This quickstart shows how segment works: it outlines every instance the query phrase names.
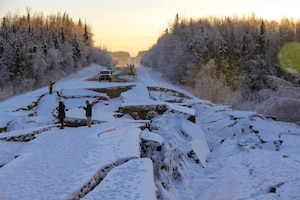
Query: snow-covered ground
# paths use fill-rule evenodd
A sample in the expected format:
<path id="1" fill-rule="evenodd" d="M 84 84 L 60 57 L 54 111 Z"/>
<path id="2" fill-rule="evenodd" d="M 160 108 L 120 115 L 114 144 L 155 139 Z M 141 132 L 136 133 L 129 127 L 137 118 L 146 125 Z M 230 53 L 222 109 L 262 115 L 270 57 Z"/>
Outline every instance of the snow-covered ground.
<path id="1" fill-rule="evenodd" d="M 135 199 L 146 200 L 159 199 L 168 200 L 215 199 L 219 200 L 252 199 L 300 199 L 300 127 L 295 124 L 275 121 L 267 116 L 261 116 L 253 112 L 244 112 L 233 110 L 227 106 L 214 104 L 197 98 L 183 90 L 166 83 L 159 74 L 143 67 L 137 68 L 137 77 L 123 77 L 128 82 L 99 82 L 91 79 L 102 67 L 94 64 L 67 78 L 63 81 L 55 84 L 54 93 L 50 95 L 47 87 L 9 99 L 0 103 L 0 181 L 0 199 L 6 200 L 33 199 Z M 55 109 L 61 99 L 67 107 L 66 128 L 59 129 Z M 95 103 L 93 107 L 93 123 L 91 128 L 85 127 L 85 111 L 79 107 L 85 105 L 85 99 Z"/>

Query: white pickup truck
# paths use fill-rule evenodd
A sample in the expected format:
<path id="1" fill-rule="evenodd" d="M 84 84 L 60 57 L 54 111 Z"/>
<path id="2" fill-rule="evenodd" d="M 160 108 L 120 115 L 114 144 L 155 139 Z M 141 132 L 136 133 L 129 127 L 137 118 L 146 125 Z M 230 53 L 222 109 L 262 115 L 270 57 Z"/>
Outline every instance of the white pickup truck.
<path id="1" fill-rule="evenodd" d="M 101 70 L 98 74 L 98 78 L 99 82 L 102 80 L 107 80 L 111 82 L 112 78 L 111 74 L 112 74 L 110 70 Z"/>

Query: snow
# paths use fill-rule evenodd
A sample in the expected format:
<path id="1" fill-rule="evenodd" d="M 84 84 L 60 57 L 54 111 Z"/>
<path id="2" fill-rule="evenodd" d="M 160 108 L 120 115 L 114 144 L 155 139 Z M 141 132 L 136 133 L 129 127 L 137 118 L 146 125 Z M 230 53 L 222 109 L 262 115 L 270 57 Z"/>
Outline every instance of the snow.
<path id="1" fill-rule="evenodd" d="M 193 124 L 193 123 L 187 120 L 183 120 L 182 123 L 182 131 L 186 134 L 192 137 L 193 140 L 188 144 L 187 152 L 189 152 L 193 151 L 194 152 L 204 167 L 206 167 L 206 163 L 207 155 L 209 152 L 210 151 L 205 137 L 203 132 L 201 126 Z M 197 158 L 193 158 L 196 159 L 198 159 Z"/>
<path id="2" fill-rule="evenodd" d="M 99 187 L 92 191 L 86 196 L 82 199 L 88 200 L 88 199 L 92 200 L 100 197 L 104 200 L 119 199 L 125 199 L 123 200 L 131 199 L 135 199 L 152 200 L 156 198 L 154 181 L 153 174 L 153 170 L 152 161 L 148 158 L 144 158 L 140 159 L 133 159 L 124 164 L 114 168 L 104 179 Z"/>
<path id="3" fill-rule="evenodd" d="M 100 132 L 109 128 L 113 125 L 104 123 L 106 124 L 96 125 L 87 131 L 82 127 L 67 131 L 60 131 L 54 128 L 33 140 L 24 148 L 20 157 L 14 162 L 9 163 L 9 168 L 5 167 L 1 170 L 1 180 L 5 180 L 4 188 L 10 194 L 9 199 L 59 199 L 70 194 L 77 189 L 81 187 L 82 182 L 87 182 L 89 177 L 93 177 L 99 169 L 103 168 L 107 165 L 123 159 L 139 158 L 139 141 L 140 129 L 129 126 L 125 128 L 117 129 L 103 133 Z M 19 179 L 10 179 L 14 176 Z M 51 190 L 45 190 L 45 188 L 51 188 Z M 54 190 L 56 196 L 52 195 Z M 13 192 L 15 191 L 22 191 L 23 192 Z M 20 190 L 20 182 L 22 186 Z"/>
<path id="4" fill-rule="evenodd" d="M 296 124 L 277 121 L 255 113 L 234 110 L 224 105 L 215 105 L 208 101 L 202 100 L 164 81 L 161 75 L 143 67 L 136 68 L 137 78 L 126 77 L 127 82 L 100 82 L 92 79 L 103 66 L 92 65 L 54 85 L 54 93 L 50 95 L 47 87 L 11 98 L 0 103 L 0 180 L 0 199 L 6 200 L 23 199 L 97 199 L 172 199 L 229 199 L 300 199 L 300 127 Z M 138 119 L 128 113 L 122 113 L 119 108 L 135 106 L 148 106 L 150 105 L 166 105 L 168 109 L 162 113 L 156 113 L 149 119 Z M 66 104 L 67 110 L 66 127 L 60 130 L 56 116 L 56 108 L 60 99 Z M 93 107 L 92 128 L 85 126 L 85 111 L 79 106 L 84 106 L 85 100 L 96 103 Z M 95 90 L 101 88 L 116 88 L 127 87 L 119 96 L 112 98 L 104 92 Z M 191 116 L 195 117 L 193 122 L 187 120 Z M 196 155 L 188 156 L 191 151 Z M 69 123 L 75 123 L 72 127 Z"/>
<path id="5" fill-rule="evenodd" d="M 157 102 L 153 101 L 150 99 L 148 90 L 145 84 L 138 84 L 130 90 L 126 92 L 123 92 L 121 96 L 122 96 L 123 102 L 122 106 L 135 105 L 145 105 L 146 102 L 152 104 L 157 104 Z"/>
<path id="6" fill-rule="evenodd" d="M 154 132 L 151 132 L 147 129 L 145 129 L 142 133 L 141 137 L 146 140 L 150 141 L 154 141 L 158 143 L 160 144 L 158 145 L 163 145 L 164 140 L 163 139 L 160 135 Z"/>

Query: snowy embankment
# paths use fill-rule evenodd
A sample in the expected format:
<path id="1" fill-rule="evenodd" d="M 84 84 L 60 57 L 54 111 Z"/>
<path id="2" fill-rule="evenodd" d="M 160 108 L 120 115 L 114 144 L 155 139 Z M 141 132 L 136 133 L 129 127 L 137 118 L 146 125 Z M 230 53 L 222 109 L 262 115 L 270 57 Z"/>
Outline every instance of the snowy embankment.
<path id="1" fill-rule="evenodd" d="M 272 119 L 249 112 L 236 111 L 224 105 L 214 105 L 207 101 L 201 100 L 165 82 L 159 75 L 144 67 L 136 69 L 137 77 L 124 77 L 127 82 L 99 82 L 92 78 L 102 67 L 93 65 L 55 85 L 54 93 L 49 95 L 46 87 L 8 100 L 0 103 L 0 191 L 0 198 L 5 200 L 18 199 L 147 199 L 175 200 L 206 199 L 230 200 L 235 199 L 299 199 L 300 177 L 299 169 L 300 165 L 300 127 L 291 123 L 277 122 Z M 57 108 L 59 99 L 63 101 L 68 109 L 65 129 L 59 129 L 55 108 Z M 86 99 L 93 103 L 93 124 L 91 128 L 85 127 L 85 111 L 79 107 L 84 105 Z"/>
<path id="2" fill-rule="evenodd" d="M 53 123 L 57 121 L 54 117 L 58 100 L 63 100 L 68 108 L 67 118 L 84 118 L 84 110 L 77 108 L 87 99 L 92 100 L 97 97 L 106 95 L 84 89 L 73 89 L 75 83 L 71 80 L 66 83 L 57 83 L 56 87 L 57 95 L 44 93 L 34 108 L 27 111 L 24 109 L 34 101 L 36 97 L 32 94 L 28 94 L 32 99 L 15 109 L 14 101 L 18 102 L 20 98 L 10 99 L 10 104 L 2 108 L 2 111 L 9 113 L 7 117 L 1 119 L 2 124 L 9 130 L 1 135 L 1 164 L 4 163 L 0 171 L 0 193 L 1 199 L 78 199 L 83 197 L 87 199 L 93 199 L 93 195 L 100 196 L 104 199 L 117 199 L 123 196 L 129 199 L 156 199 L 152 164 L 149 158 L 140 158 L 140 139 L 141 131 L 140 127 L 143 123 L 136 122 L 126 123 L 122 120 L 112 120 L 115 112 L 100 112 L 101 107 L 94 106 L 94 120 L 106 120 L 102 123 L 93 125 L 92 128 L 83 127 L 59 129 Z M 108 183 L 121 186 L 115 191 L 111 189 L 109 193 L 106 188 L 112 187 Z M 76 86 L 89 87 L 86 83 L 80 84 L 80 79 Z M 123 179 L 128 181 L 122 181 L 128 186 L 122 187 L 119 181 Z M 105 178 L 100 188 L 93 189 Z M 15 141 L 23 142 L 16 152 L 15 147 L 20 145 Z M 90 87 L 94 88 L 96 83 L 90 82 Z M 123 176 L 118 174 L 120 170 L 124 172 Z M 2 155 L 4 149 L 7 156 Z M 33 115 L 27 119 L 26 115 Z M 10 145 L 6 141 L 12 141 Z M 128 170 L 122 170 L 125 166 Z"/>

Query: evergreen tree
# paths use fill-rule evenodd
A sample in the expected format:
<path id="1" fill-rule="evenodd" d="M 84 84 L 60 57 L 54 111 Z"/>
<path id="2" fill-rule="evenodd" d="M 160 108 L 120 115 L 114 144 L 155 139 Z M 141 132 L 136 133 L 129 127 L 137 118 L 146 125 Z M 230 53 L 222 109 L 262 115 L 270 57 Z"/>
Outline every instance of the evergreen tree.
<path id="1" fill-rule="evenodd" d="M 81 52 L 79 44 L 77 41 L 76 37 L 75 36 L 72 43 L 73 47 L 73 58 L 75 62 L 79 61 L 81 54 Z"/>
<path id="2" fill-rule="evenodd" d="M 266 30 L 264 21 L 262 21 L 261 24 L 260 29 L 260 33 L 258 37 L 258 48 L 257 53 L 260 54 L 264 55 L 266 52 L 267 45 L 266 40 Z"/>
<path id="3" fill-rule="evenodd" d="M 4 52 L 4 45 L 2 39 L 0 42 L 0 56 L 2 56 Z"/>
<path id="4" fill-rule="evenodd" d="M 46 40 L 44 38 L 43 41 L 42 46 L 44 54 L 46 55 L 48 51 L 48 45 Z"/>
<path id="5" fill-rule="evenodd" d="M 65 29 L 61 28 L 60 37 L 61 35 L 61 41 L 63 45 L 65 42 L 65 37 L 64 30 Z"/>
<path id="6" fill-rule="evenodd" d="M 87 45 L 91 44 L 89 42 L 89 36 L 87 24 L 84 25 L 84 31 L 83 40 L 86 44 L 87 42 Z"/>
<path id="7" fill-rule="evenodd" d="M 53 40 L 54 46 L 57 50 L 59 47 L 59 45 L 58 38 L 54 32 L 53 34 Z"/>

